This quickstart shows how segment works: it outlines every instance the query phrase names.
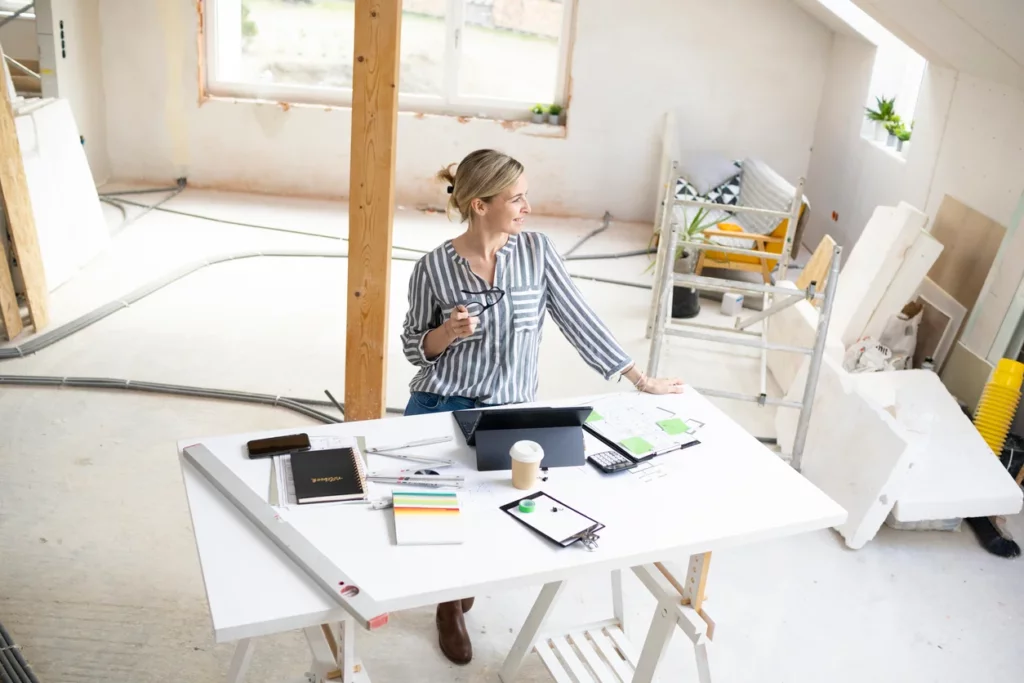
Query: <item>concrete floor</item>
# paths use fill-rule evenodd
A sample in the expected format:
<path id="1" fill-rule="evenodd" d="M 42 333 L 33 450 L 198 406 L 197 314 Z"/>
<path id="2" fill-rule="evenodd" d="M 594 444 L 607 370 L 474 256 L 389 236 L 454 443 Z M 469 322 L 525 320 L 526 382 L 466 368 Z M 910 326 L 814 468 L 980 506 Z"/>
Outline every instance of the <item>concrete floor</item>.
<path id="1" fill-rule="evenodd" d="M 127 393 L 4 387 L 0 391 L 0 617 L 44 682 L 215 681 L 225 673 L 232 648 L 213 641 L 174 444 L 181 437 L 309 425 L 308 419 L 279 409 Z M 719 625 L 711 660 L 718 682 L 1016 682 L 1024 668 L 1024 594 L 1020 591 L 1021 563 L 988 556 L 969 533 L 897 532 L 887 528 L 860 552 L 847 551 L 831 530 L 715 554 L 707 607 Z M 218 265 L 202 270 L 35 356 L 1 364 L 2 374 L 109 376 L 318 398 L 326 387 L 343 394 L 346 264 L 344 260 L 263 258 Z M 212 254 L 260 248 L 343 248 L 337 241 L 243 228 L 153 212 L 120 233 L 109 250 L 51 296 L 54 327 L 184 263 Z M 452 667 L 437 650 L 431 609 L 398 613 L 381 633 L 359 635 L 361 653 L 375 682 L 496 681 L 497 670 L 536 593 L 534 588 L 481 596 L 469 620 L 477 657 L 469 667 Z M 169 206 L 238 220 L 343 234 L 347 207 L 336 203 L 187 191 Z M 672 339 L 664 367 L 696 384 L 754 393 L 758 384 L 756 356 Z M 632 353 L 645 360 L 647 290 L 584 282 L 578 285 Z M 598 392 L 612 388 L 589 370 L 551 324 L 541 358 L 541 398 Z M 300 633 L 259 640 L 249 680 L 279 682 L 304 671 L 309 657 Z M 402 407 L 412 372 L 397 343 L 411 263 L 394 262 L 387 403 Z M 399 211 L 394 243 L 431 248 L 458 229 L 438 215 Z M 611 609 L 604 576 L 573 583 L 558 612 L 576 619 L 603 618 Z M 645 258 L 572 263 L 572 271 L 648 283 Z M 615 224 L 582 250 L 593 254 L 645 246 L 645 226 Z M 625 584 L 630 636 L 641 639 L 654 605 L 634 577 Z M 532 224 L 565 248 L 596 225 L 593 221 L 535 219 Z M 664 664 L 661 681 L 696 680 L 692 655 L 678 636 Z M 772 435 L 773 413 L 753 404 L 722 403 L 752 434 Z M 523 681 L 549 681 L 535 656 L 521 676 Z M 714 304 L 704 302 L 704 319 L 723 321 Z M 1024 525 L 1017 517 L 1009 525 L 1024 538 Z"/>

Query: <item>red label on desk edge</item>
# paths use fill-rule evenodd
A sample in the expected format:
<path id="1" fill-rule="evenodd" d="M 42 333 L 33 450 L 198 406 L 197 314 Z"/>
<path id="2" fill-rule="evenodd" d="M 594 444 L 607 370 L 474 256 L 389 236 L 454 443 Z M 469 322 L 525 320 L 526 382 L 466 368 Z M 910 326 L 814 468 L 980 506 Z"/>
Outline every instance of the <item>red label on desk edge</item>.
<path id="1" fill-rule="evenodd" d="M 388 623 L 389 617 L 389 613 L 385 613 L 369 620 L 368 626 L 369 626 L 370 631 L 384 626 Z"/>

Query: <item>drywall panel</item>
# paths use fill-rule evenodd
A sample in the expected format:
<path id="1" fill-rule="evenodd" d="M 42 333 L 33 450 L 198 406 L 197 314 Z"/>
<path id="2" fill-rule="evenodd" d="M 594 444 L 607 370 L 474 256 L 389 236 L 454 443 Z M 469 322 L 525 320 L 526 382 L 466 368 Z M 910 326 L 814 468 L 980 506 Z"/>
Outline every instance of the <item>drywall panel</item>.
<path id="1" fill-rule="evenodd" d="M 924 369 L 897 372 L 867 373 L 854 376 L 854 387 L 881 405 L 894 405 L 897 422 L 905 428 L 919 454 L 905 486 L 896 499 L 893 515 L 899 523 L 1019 513 L 1022 506 L 1022 491 L 992 452 L 970 420 L 942 384 L 938 375 Z"/>
<path id="2" fill-rule="evenodd" d="M 931 225 L 930 234 L 944 246 L 942 253 L 928 273 L 928 277 L 957 300 L 962 305 L 970 311 L 978 299 L 1006 232 L 1006 228 L 947 194 L 943 199 Z"/>
<path id="3" fill-rule="evenodd" d="M 1009 230 L 980 296 L 965 326 L 962 341 L 968 348 L 987 358 L 993 351 L 1001 357 L 1014 333 L 1024 310 L 1024 291 L 1021 286 L 1024 275 L 1024 260 L 1018 256 L 1024 253 L 1024 230 L 1019 229 L 1024 219 L 1024 193 L 1009 225 Z M 1016 353 L 1011 349 L 1011 356 Z"/>
<path id="4" fill-rule="evenodd" d="M 971 412 L 975 411 L 986 383 L 994 367 L 984 357 L 974 353 L 961 343 L 955 343 L 948 359 L 940 374 L 940 378 L 951 394 L 958 399 L 966 404 Z"/>
<path id="5" fill-rule="evenodd" d="M 597 217 L 608 209 L 617 219 L 652 220 L 657 181 L 658 143 L 665 111 L 675 108 L 694 136 L 735 155 L 760 157 L 792 182 L 807 172 L 832 32 L 788 0 L 684 0 L 669 3 L 658 0 L 588 0 L 580 2 L 572 61 L 572 97 L 565 138 L 538 138 L 499 122 L 406 114 L 398 120 L 397 199 L 403 204 L 442 206 L 445 189 L 432 178 L 439 168 L 480 147 L 497 147 L 516 156 L 526 165 L 534 211 Z M 348 187 L 350 114 L 348 109 L 222 101 L 198 105 L 197 20 L 193 3 L 166 3 L 156 0 L 100 0 L 104 85 L 107 95 L 108 146 L 113 177 L 161 182 L 186 174 L 192 184 L 242 190 L 324 196 L 346 196 Z M 725 28 L 718 30 L 692 30 L 696 26 Z"/>

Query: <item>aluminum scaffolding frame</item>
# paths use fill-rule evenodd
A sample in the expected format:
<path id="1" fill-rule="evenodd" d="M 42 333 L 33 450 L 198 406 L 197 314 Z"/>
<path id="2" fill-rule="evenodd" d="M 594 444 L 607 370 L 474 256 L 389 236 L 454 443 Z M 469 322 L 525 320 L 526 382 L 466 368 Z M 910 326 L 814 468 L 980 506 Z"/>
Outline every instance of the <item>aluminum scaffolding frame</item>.
<path id="1" fill-rule="evenodd" d="M 707 396 L 755 402 L 762 406 L 771 405 L 800 411 L 790 464 L 799 472 L 839 274 L 841 247 L 834 248 L 824 292 L 818 291 L 816 282 L 811 282 L 805 291 L 772 285 L 674 272 L 674 256 L 679 246 L 696 251 L 713 251 L 778 260 L 778 278 L 785 279 L 788 270 L 793 238 L 803 199 L 804 177 L 799 180 L 789 211 L 712 203 L 696 199 L 679 199 L 674 196 L 679 177 L 677 162 L 672 162 L 663 175 L 662 199 L 658 214 L 659 241 L 651 306 L 648 319 L 647 335 L 651 340 L 648 373 L 657 375 L 665 335 L 757 348 L 761 349 L 760 393 L 751 395 L 708 388 L 696 388 L 700 393 Z M 752 249 L 737 248 L 701 241 L 680 240 L 679 229 L 685 227 L 673 221 L 676 206 L 690 206 L 734 213 L 744 212 L 789 219 L 781 254 L 776 255 Z M 738 316 L 732 329 L 683 320 L 670 320 L 672 294 L 675 285 L 725 293 L 732 292 L 763 296 L 763 310 L 746 317 Z M 768 338 L 769 317 L 803 300 L 822 300 L 813 347 L 806 347 L 769 343 Z M 767 395 L 767 359 L 769 350 L 809 355 L 811 360 L 802 399 L 797 401 Z M 761 326 L 760 333 L 746 329 L 759 322 Z"/>

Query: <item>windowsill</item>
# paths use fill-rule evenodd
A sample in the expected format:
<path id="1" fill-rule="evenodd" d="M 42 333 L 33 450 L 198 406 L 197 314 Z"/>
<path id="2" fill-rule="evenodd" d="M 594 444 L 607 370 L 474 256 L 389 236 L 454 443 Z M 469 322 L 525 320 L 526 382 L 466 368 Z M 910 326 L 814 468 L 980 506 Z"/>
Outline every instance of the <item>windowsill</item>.
<path id="1" fill-rule="evenodd" d="M 889 146 L 884 142 L 880 142 L 872 138 L 861 136 L 864 141 L 885 153 L 901 163 L 906 163 L 909 150 L 909 142 L 904 143 L 904 147 L 900 152 L 894 147 Z"/>
<path id="2" fill-rule="evenodd" d="M 556 125 L 547 123 L 540 124 L 527 120 L 512 120 L 486 117 L 406 111 L 398 111 L 399 118 L 432 119 L 456 120 L 460 123 L 478 125 L 494 124 L 507 131 L 529 136 L 555 139 L 567 137 L 567 124 Z M 218 102 L 232 104 L 250 104 L 260 106 L 275 106 L 287 111 L 293 108 L 329 111 L 351 111 L 351 107 L 342 105 L 298 103 L 261 99 L 224 96 L 205 94 L 199 101 L 200 106 L 207 102 Z"/>

